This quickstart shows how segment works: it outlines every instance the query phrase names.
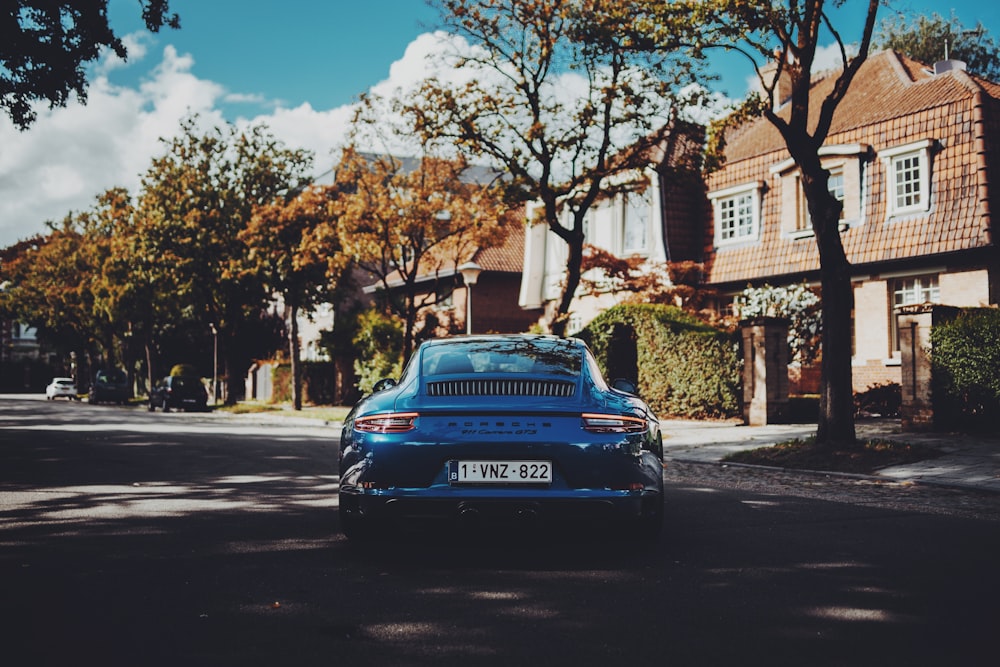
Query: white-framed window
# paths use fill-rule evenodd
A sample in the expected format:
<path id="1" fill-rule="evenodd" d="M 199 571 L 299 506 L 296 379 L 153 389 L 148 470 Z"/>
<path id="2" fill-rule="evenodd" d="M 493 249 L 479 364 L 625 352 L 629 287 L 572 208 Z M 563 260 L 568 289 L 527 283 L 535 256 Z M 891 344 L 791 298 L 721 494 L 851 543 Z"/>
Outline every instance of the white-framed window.
<path id="1" fill-rule="evenodd" d="M 720 246 L 758 239 L 760 226 L 760 183 L 754 183 L 726 189 L 708 194 L 713 206 L 715 237 L 715 245 Z"/>
<path id="2" fill-rule="evenodd" d="M 839 218 L 842 222 L 845 217 L 845 191 L 844 170 L 843 165 L 829 167 L 828 190 L 841 204 L 841 209 Z M 797 179 L 798 183 L 797 192 L 797 203 L 796 232 L 812 231 L 811 217 L 808 210 L 808 202 L 799 175 Z"/>
<path id="3" fill-rule="evenodd" d="M 929 303 L 940 303 L 940 294 L 939 283 L 937 274 L 924 275 L 892 279 L 891 284 L 893 304 L 890 315 L 891 340 L 893 341 L 893 351 L 899 351 L 899 334 L 897 324 L 897 315 L 900 309 L 905 306 Z"/>
<path id="4" fill-rule="evenodd" d="M 634 254 L 645 255 L 649 253 L 649 242 L 650 232 L 649 228 L 651 217 L 651 202 L 647 193 L 630 193 L 625 196 L 622 236 L 622 249 L 624 253 L 630 255 Z"/>
<path id="5" fill-rule="evenodd" d="M 871 147 L 867 144 L 838 144 L 820 147 L 819 152 L 822 165 L 829 173 L 827 185 L 829 191 L 841 204 L 840 223 L 841 229 L 862 224 L 865 216 L 865 201 L 866 195 L 864 182 L 865 166 L 871 154 Z M 776 178 L 781 232 L 789 238 L 797 239 L 809 237 L 813 234 L 812 225 L 802 184 L 802 175 L 796 162 L 790 157 L 769 167 L 770 175 Z"/>
<path id="6" fill-rule="evenodd" d="M 617 256 L 637 255 L 646 256 L 650 253 L 652 210 L 651 198 L 648 193 L 631 192 L 600 200 L 588 211 L 585 226 L 585 238 L 587 243 L 604 249 Z"/>
<path id="7" fill-rule="evenodd" d="M 930 147 L 932 143 L 930 139 L 881 151 L 880 154 L 886 166 L 887 210 L 889 216 L 894 216 L 927 211 L 930 206 Z"/>

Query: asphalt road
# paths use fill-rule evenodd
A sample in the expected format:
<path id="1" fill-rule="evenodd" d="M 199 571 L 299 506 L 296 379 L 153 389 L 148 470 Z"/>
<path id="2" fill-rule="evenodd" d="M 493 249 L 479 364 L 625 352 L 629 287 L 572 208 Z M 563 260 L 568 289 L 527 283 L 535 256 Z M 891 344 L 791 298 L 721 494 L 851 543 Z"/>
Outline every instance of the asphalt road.
<path id="1" fill-rule="evenodd" d="M 409 538 L 364 549 L 346 542 L 336 529 L 336 433 L 333 429 L 266 425 L 212 415 L 148 413 L 142 409 L 4 398 L 0 404 L 0 660 L 9 665 L 743 665 L 995 665 L 1000 611 L 1000 514 L 997 497 L 881 486 L 867 489 L 850 480 L 779 477 L 755 470 L 675 465 L 668 468 L 665 538 L 652 549 L 623 544 L 599 534 L 498 535 L 473 544 L 459 534 Z"/>

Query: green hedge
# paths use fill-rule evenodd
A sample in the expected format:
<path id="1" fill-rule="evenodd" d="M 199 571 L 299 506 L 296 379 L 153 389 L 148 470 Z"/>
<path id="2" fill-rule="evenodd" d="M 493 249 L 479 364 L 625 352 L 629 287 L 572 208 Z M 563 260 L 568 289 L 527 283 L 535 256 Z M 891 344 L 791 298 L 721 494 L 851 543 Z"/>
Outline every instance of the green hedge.
<path id="1" fill-rule="evenodd" d="M 334 362 L 302 362 L 302 395 L 303 403 L 314 405 L 332 405 L 335 391 L 336 371 Z M 271 401 L 275 403 L 290 403 L 292 399 L 291 374 L 291 366 L 287 362 L 273 366 L 272 375 L 272 396 Z"/>
<path id="2" fill-rule="evenodd" d="M 656 304 L 623 304 L 609 309 L 593 320 L 578 336 L 587 342 L 595 354 L 602 371 L 610 378 L 622 376 L 637 380 L 640 393 L 658 415 L 690 418 L 731 417 L 740 414 L 740 399 L 741 365 L 736 342 L 731 334 L 714 329 L 676 307 Z"/>
<path id="3" fill-rule="evenodd" d="M 932 395 L 934 404 L 936 426 L 966 430 L 995 429 L 996 416 L 1000 411 L 1000 310 L 993 308 L 971 308 L 960 311 L 954 320 L 936 325 L 931 332 Z"/>

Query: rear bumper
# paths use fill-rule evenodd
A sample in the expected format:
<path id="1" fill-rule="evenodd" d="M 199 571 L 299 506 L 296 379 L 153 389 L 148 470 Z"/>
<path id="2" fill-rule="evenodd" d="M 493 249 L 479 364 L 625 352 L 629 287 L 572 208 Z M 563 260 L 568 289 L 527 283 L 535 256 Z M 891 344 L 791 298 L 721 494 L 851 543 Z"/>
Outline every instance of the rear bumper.
<path id="1" fill-rule="evenodd" d="M 661 512 L 663 499 L 661 493 L 648 491 L 576 490 L 547 493 L 529 489 L 446 488 L 439 489 L 342 490 L 339 500 L 340 511 L 361 520 L 404 524 L 410 522 L 466 523 L 522 521 L 526 520 L 548 523 L 559 523 L 596 521 L 612 523 L 632 522 Z"/>

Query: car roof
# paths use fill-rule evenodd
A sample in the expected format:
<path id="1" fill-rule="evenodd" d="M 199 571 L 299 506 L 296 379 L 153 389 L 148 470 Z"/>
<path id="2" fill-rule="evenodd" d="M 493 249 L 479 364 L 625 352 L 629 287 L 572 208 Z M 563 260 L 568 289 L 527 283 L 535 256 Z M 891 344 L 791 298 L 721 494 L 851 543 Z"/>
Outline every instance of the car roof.
<path id="1" fill-rule="evenodd" d="M 421 347 L 431 347 L 472 342 L 478 343 L 496 341 L 500 342 L 513 341 L 547 342 L 552 344 L 559 343 L 570 345 L 582 345 L 582 341 L 574 338 L 563 338 L 558 336 L 545 334 L 490 334 L 488 335 L 462 335 L 431 339 L 422 343 Z"/>

